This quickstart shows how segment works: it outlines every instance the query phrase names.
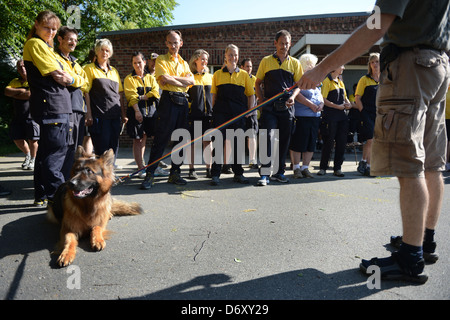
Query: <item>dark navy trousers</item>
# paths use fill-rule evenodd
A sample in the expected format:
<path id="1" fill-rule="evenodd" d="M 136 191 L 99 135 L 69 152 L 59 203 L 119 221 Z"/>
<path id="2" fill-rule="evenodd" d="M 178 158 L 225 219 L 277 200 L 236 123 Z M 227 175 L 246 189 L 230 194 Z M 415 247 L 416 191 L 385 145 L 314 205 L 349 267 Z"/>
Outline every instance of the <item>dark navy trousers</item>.
<path id="1" fill-rule="evenodd" d="M 267 139 L 267 157 L 272 157 L 271 142 L 273 138 L 274 134 L 273 130 L 278 129 L 279 131 L 278 157 L 279 165 L 277 172 L 277 174 L 284 174 L 285 170 L 285 165 L 287 153 L 289 148 L 291 135 L 293 130 L 293 121 L 294 117 L 291 109 L 282 111 L 275 111 L 270 108 L 263 108 L 261 118 L 260 135 L 261 133 L 261 129 L 266 129 Z M 268 168 L 271 166 L 271 162 L 267 163 L 263 163 L 261 167 Z"/>
<path id="2" fill-rule="evenodd" d="M 62 169 L 66 160 L 66 154 L 68 149 L 69 127 L 69 115 L 62 115 L 61 119 L 41 119 L 37 121 L 40 126 L 40 140 L 35 162 L 34 175 L 35 200 L 40 201 L 47 199 L 52 200 L 55 193 L 60 184 L 65 183 L 65 178 Z"/>
<path id="3" fill-rule="evenodd" d="M 157 110 L 158 116 L 156 123 L 155 134 L 149 157 L 149 164 L 159 159 L 164 155 L 164 151 L 168 144 L 171 140 L 171 136 L 174 130 L 179 129 L 184 129 L 188 130 L 188 119 L 189 107 L 187 98 L 184 104 L 182 105 L 177 104 L 172 101 L 168 91 L 163 91 Z M 175 163 L 171 160 L 171 165 L 170 174 L 176 173 L 180 173 L 182 163 Z M 151 174 L 153 174 L 158 166 L 159 160 L 152 165 L 148 167 L 146 171 Z M 180 152 L 180 157 L 184 156 L 182 149 Z M 178 144 L 181 140 L 181 137 L 178 142 Z"/>

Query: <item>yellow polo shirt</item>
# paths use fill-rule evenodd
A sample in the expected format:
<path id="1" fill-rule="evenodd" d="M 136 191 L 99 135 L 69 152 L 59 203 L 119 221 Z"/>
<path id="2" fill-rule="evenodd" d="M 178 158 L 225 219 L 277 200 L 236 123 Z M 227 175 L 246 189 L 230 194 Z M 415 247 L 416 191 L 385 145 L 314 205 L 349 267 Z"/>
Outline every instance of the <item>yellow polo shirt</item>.
<path id="1" fill-rule="evenodd" d="M 64 70 L 63 64 L 59 61 L 58 56 L 51 47 L 38 36 L 35 36 L 26 41 L 23 50 L 23 58 L 25 67 L 27 71 L 27 79 L 31 91 L 30 104 L 30 108 L 33 118 L 55 118 L 55 115 L 72 113 L 71 102 L 71 98 L 69 92 L 66 87 L 56 82 L 50 74 L 52 72 L 58 70 Z"/>
<path id="2" fill-rule="evenodd" d="M 185 77 L 192 76 L 192 73 L 187 62 L 179 55 L 177 57 L 178 62 L 174 58 L 170 53 L 158 56 L 155 63 L 155 78 L 159 81 L 159 77 L 163 75 L 176 76 L 181 77 Z M 180 87 L 168 84 L 164 85 L 159 85 L 162 90 L 178 92 L 187 92 L 188 88 Z"/>
<path id="3" fill-rule="evenodd" d="M 260 63 L 257 71 L 256 78 L 264 82 L 264 96 L 266 100 L 278 94 L 284 90 L 289 88 L 299 81 L 303 74 L 303 69 L 298 59 L 288 56 L 282 63 L 276 54 L 272 54 L 263 58 Z"/>
<path id="4" fill-rule="evenodd" d="M 86 90 L 89 94 L 91 106 L 91 110 L 94 117 L 109 119 L 113 119 L 121 116 L 120 94 L 123 90 L 122 83 L 118 71 L 113 67 L 108 65 L 106 72 L 96 63 L 92 63 L 85 66 L 84 67 L 88 81 L 88 85 Z"/>
<path id="5" fill-rule="evenodd" d="M 246 111 L 248 108 L 248 101 L 247 97 L 251 96 L 255 94 L 254 86 L 247 72 L 238 68 L 231 73 L 228 70 L 226 66 L 214 73 L 212 82 L 211 93 L 216 95 L 215 104 L 213 108 L 214 112 L 221 112 L 236 115 Z"/>
<path id="6" fill-rule="evenodd" d="M 143 79 L 139 76 L 133 71 L 131 74 L 127 75 L 124 81 L 124 89 L 125 97 L 128 103 L 128 107 L 131 108 L 136 104 L 137 104 L 144 116 L 152 117 L 156 110 L 155 105 L 155 100 L 160 98 L 159 87 L 157 82 L 154 76 L 149 73 L 144 74 Z M 153 98 L 155 99 L 143 100 L 139 100 L 139 96 L 142 96 L 145 95 L 149 98 Z"/>

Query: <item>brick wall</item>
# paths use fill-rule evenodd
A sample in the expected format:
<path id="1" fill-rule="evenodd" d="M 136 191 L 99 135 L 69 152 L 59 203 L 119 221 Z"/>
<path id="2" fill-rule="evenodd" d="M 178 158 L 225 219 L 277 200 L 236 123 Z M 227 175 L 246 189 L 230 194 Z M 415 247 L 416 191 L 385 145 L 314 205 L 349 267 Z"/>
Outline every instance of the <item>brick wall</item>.
<path id="1" fill-rule="evenodd" d="M 349 14 L 293 17 L 274 19 L 266 19 L 212 24 L 180 26 L 104 33 L 100 36 L 110 39 L 114 49 L 114 55 L 111 60 L 111 64 L 118 69 L 122 79 L 132 71 L 131 54 L 137 50 L 149 55 L 152 51 L 162 55 L 167 52 L 164 42 L 167 31 L 173 28 L 179 29 L 183 35 L 184 44 L 180 51 L 181 56 L 188 61 L 195 50 L 201 48 L 207 50 L 210 55 L 209 65 L 222 65 L 225 47 L 232 42 L 240 48 L 240 60 L 247 56 L 253 60 L 253 73 L 256 74 L 258 64 L 263 57 L 274 52 L 273 44 L 275 33 L 282 29 L 288 30 L 292 36 L 292 46 L 296 43 L 306 34 L 350 34 L 367 19 L 367 14 L 361 13 L 359 14 Z M 132 145 L 125 131 L 121 138 L 120 145 L 124 147 Z"/>

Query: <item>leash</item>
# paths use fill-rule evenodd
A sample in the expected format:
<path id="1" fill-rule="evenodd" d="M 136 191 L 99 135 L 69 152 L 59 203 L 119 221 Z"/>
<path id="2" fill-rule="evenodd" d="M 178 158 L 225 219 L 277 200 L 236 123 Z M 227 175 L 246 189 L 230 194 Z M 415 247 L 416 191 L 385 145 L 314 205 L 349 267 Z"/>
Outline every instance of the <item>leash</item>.
<path id="1" fill-rule="evenodd" d="M 151 163 L 144 167 L 133 172 L 132 173 L 119 178 L 116 180 L 116 184 L 122 183 L 127 179 L 128 179 L 158 162 L 163 160 L 167 158 L 176 152 L 191 145 L 207 136 L 211 135 L 221 129 L 231 124 L 241 118 L 261 108 L 261 107 L 274 101 L 293 90 L 298 85 L 294 83 L 294 85 L 263 102 L 253 108 L 249 109 L 242 113 L 229 120 L 217 127 L 210 130 L 206 133 L 188 142 L 181 146 L 174 149 L 170 152 L 157 159 Z"/>

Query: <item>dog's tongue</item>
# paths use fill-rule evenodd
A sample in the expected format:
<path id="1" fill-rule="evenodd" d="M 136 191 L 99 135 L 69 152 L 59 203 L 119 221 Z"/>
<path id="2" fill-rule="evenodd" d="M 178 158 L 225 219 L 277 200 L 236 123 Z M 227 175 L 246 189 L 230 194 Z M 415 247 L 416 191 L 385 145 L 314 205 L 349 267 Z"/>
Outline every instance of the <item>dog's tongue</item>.
<path id="1" fill-rule="evenodd" d="M 81 191 L 73 191 L 74 196 L 80 198 L 82 198 L 88 196 L 91 192 L 92 194 L 93 188 L 89 188 Z"/>

